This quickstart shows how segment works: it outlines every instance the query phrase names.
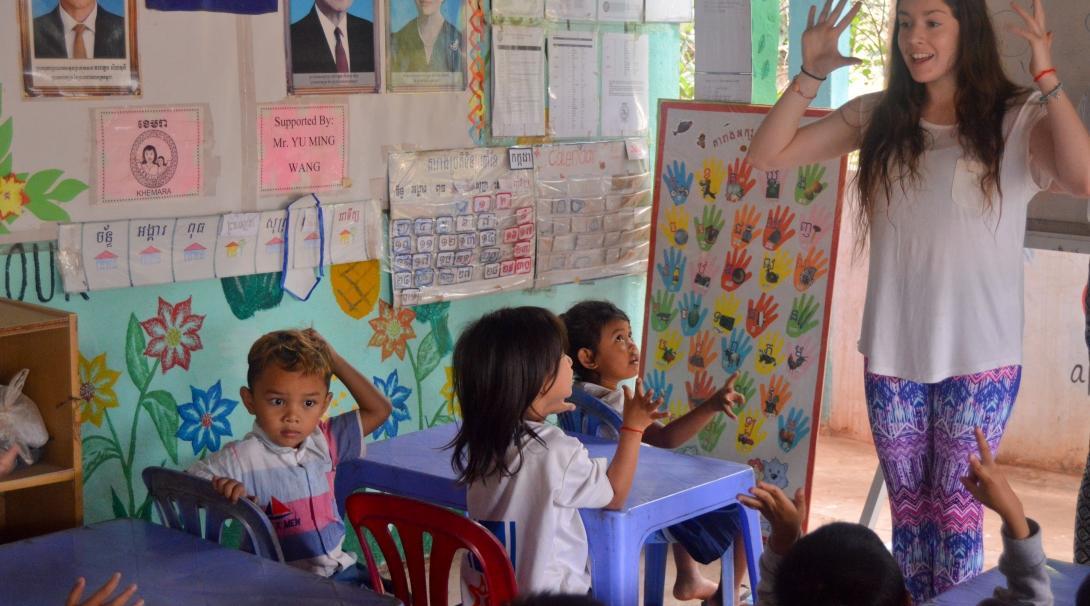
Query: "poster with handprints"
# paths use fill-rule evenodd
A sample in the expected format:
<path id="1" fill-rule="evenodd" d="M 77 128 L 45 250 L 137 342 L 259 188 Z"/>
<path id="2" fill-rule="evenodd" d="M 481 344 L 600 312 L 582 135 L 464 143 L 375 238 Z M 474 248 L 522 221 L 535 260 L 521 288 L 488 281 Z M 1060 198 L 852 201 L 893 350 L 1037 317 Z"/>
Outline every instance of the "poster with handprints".
<path id="1" fill-rule="evenodd" d="M 671 420 L 678 418 L 714 393 L 734 372 L 739 374 L 734 386 L 747 400 L 733 409 L 737 420 L 717 414 L 684 449 L 753 466 L 757 478 L 780 486 L 790 494 L 810 483 L 820 408 L 845 165 L 843 158 L 795 168 L 764 172 L 747 163 L 747 149 L 768 108 L 746 105 L 664 101 L 660 109 L 646 309 L 642 373 L 646 387 L 666 397 Z M 808 110 L 803 123 L 813 121 L 828 113 L 822 110 Z"/>

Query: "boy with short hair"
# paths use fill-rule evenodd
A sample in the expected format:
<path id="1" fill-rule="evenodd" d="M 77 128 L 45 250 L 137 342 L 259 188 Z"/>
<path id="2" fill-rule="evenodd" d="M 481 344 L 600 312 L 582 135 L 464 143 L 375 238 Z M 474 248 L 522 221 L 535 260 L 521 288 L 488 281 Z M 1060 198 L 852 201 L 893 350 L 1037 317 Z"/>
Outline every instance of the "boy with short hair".
<path id="1" fill-rule="evenodd" d="M 243 404 L 256 419 L 251 433 L 190 466 L 188 473 L 212 480 L 215 489 L 234 502 L 243 497 L 251 498 L 266 512 L 278 536 L 287 563 L 323 576 L 352 581 L 359 579 L 355 556 L 341 549 L 346 529 L 338 514 L 334 496 L 334 476 L 338 463 L 364 457 L 364 437 L 383 423 L 392 411 L 390 401 L 331 347 L 315 330 L 277 330 L 260 337 L 251 347 L 248 358 L 247 386 L 239 389 Z M 330 376 L 336 375 L 358 404 L 360 409 L 322 420 L 331 402 Z"/>

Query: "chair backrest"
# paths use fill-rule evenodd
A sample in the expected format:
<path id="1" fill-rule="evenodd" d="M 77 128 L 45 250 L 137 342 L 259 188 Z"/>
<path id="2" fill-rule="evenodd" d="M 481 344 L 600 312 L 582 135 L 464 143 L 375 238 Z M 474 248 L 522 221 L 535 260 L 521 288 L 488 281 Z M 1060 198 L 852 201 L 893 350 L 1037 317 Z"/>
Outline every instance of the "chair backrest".
<path id="1" fill-rule="evenodd" d="M 348 519 L 356 532 L 371 575 L 371 587 L 383 588 L 378 572 L 377 563 L 363 530 L 371 532 L 385 559 L 394 588 L 394 595 L 407 606 L 447 606 L 449 577 L 456 552 L 465 548 L 478 562 L 487 587 L 487 605 L 504 606 L 516 597 L 517 589 L 514 570 L 506 550 L 493 534 L 477 522 L 439 506 L 409 498 L 377 493 L 355 493 L 348 497 L 346 506 Z M 431 551 L 427 573 L 425 569 L 424 534 L 431 535 Z M 404 561 L 390 532 L 390 526 L 396 528 L 405 556 Z"/>
<path id="2" fill-rule="evenodd" d="M 158 467 L 148 467 L 143 470 L 142 477 L 166 527 L 182 530 L 189 533 L 218 543 L 223 523 L 230 518 L 240 525 L 248 542 L 244 540 L 244 545 L 252 546 L 256 555 L 283 563 L 284 557 L 279 542 L 271 523 L 259 507 L 247 499 L 241 499 L 235 504 L 214 489 L 210 481 L 175 470 Z M 206 517 L 203 526 L 201 522 L 202 509 Z"/>
<path id="3" fill-rule="evenodd" d="M 575 410 L 562 413 L 558 415 L 558 424 L 564 431 L 582 433 L 588 435 L 598 435 L 598 427 L 605 426 L 612 428 L 615 432 L 619 432 L 622 424 L 621 415 L 602 401 L 580 389 L 573 389 L 572 394 L 566 400 L 576 405 Z"/>

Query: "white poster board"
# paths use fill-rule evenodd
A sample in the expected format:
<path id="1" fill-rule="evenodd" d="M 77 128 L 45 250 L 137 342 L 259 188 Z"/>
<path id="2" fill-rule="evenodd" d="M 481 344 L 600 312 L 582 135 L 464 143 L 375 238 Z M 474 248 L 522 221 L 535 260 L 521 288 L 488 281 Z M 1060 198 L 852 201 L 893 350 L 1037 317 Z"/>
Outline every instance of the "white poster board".
<path id="1" fill-rule="evenodd" d="M 737 422 L 718 414 L 687 447 L 694 452 L 753 465 L 758 479 L 776 484 L 789 493 L 810 483 L 820 407 L 838 233 L 837 228 L 846 163 L 841 159 L 768 174 L 750 167 L 745 160 L 747 148 L 768 107 L 664 100 L 660 108 L 652 234 L 642 360 L 645 385 L 666 397 L 673 419 L 690 410 L 690 401 L 705 399 L 735 371 L 741 372 L 735 388 L 746 395 L 747 403 L 736 410 Z M 808 110 L 804 123 L 826 114 L 825 110 Z"/>

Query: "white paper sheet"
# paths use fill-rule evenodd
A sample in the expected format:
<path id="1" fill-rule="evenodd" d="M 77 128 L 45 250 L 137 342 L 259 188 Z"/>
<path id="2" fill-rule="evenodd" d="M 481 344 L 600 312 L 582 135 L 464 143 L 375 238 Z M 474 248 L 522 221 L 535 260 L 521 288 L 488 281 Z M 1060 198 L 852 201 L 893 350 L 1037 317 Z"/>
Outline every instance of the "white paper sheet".
<path id="1" fill-rule="evenodd" d="M 643 0 L 598 0 L 597 17 L 597 21 L 608 22 L 638 22 L 642 20 L 643 6 Z"/>
<path id="2" fill-rule="evenodd" d="M 559 138 L 597 136 L 599 128 L 598 114 L 599 108 L 599 81 L 597 40 L 595 32 L 555 32 L 549 36 L 549 126 L 552 135 Z"/>
<path id="3" fill-rule="evenodd" d="M 687 0 L 645 0 L 645 21 L 650 22 L 688 22 L 693 20 L 693 10 L 692 3 Z"/>
<path id="4" fill-rule="evenodd" d="M 596 0 L 546 0 L 545 10 L 547 19 L 554 20 L 567 20 L 590 21 L 594 20 L 596 15 Z"/>
<path id="5" fill-rule="evenodd" d="M 648 63 L 649 41 L 647 35 L 620 33 L 605 33 L 603 37 L 602 82 L 601 105 L 602 136 L 626 136 L 643 134 L 648 127 L 649 69 Z"/>
<path id="6" fill-rule="evenodd" d="M 176 219 L 155 219 L 131 220 L 129 230 L 129 256 L 130 278 L 133 286 L 169 283 L 173 281 L 172 260 L 173 241 Z"/>
<path id="7" fill-rule="evenodd" d="M 267 211 L 261 214 L 256 248 L 255 269 L 257 273 L 266 273 L 282 271 L 284 262 L 284 248 L 287 217 L 286 211 Z"/>
<path id="8" fill-rule="evenodd" d="M 694 22 L 696 45 L 695 68 L 696 72 L 730 73 L 735 74 L 752 72 L 751 16 L 749 2 L 738 0 L 696 0 L 695 18 Z"/>
<path id="9" fill-rule="evenodd" d="M 695 76 L 695 99 L 702 100 L 729 101 L 745 103 L 750 103 L 752 96 L 752 74 L 714 73 L 696 71 Z"/>
<path id="10" fill-rule="evenodd" d="M 499 137 L 545 135 L 545 112 L 544 103 L 545 93 L 544 30 L 540 28 L 496 25 L 492 29 L 494 84 L 492 135 Z"/>
<path id="11" fill-rule="evenodd" d="M 356 202 L 337 205 L 326 208 L 326 214 L 331 216 L 332 227 L 327 237 L 330 243 L 330 256 L 327 262 L 334 264 L 362 261 L 368 258 L 368 232 L 365 220 L 368 216 L 369 205 L 364 202 Z"/>
<path id="12" fill-rule="evenodd" d="M 175 282 L 210 279 L 215 278 L 214 255 L 221 216 L 217 215 L 183 218 L 177 220 L 173 249 L 173 269 Z"/>
<path id="13" fill-rule="evenodd" d="M 544 7 L 544 0 L 492 0 L 492 14 L 499 15 L 517 17 L 542 18 Z"/>
<path id="14" fill-rule="evenodd" d="M 220 278 L 251 274 L 255 273 L 255 255 L 256 243 L 260 213 L 239 213 L 224 215 L 220 227 L 215 256 L 215 266 L 216 276 Z"/>
<path id="15" fill-rule="evenodd" d="M 129 271 L 129 262 L 128 221 L 84 223 L 83 228 L 83 263 L 89 289 L 96 290 L 131 286 Z"/>

